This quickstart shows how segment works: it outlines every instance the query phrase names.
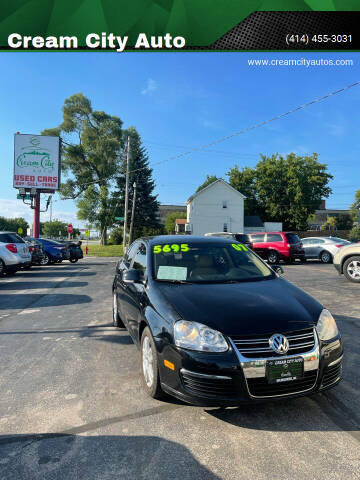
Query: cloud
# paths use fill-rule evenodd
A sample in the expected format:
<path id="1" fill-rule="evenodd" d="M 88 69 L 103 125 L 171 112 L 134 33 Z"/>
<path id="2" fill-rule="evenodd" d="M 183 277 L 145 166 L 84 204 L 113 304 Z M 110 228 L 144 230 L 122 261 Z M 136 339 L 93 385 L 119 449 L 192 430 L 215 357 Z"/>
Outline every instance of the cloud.
<path id="1" fill-rule="evenodd" d="M 33 219 L 33 211 L 29 206 L 24 204 L 21 200 L 9 199 L 0 198 L 0 216 L 10 218 L 14 218 L 21 217 L 25 218 L 30 225 L 32 225 Z M 76 226 L 83 227 L 83 222 L 77 219 L 76 213 L 67 211 L 60 211 L 57 207 L 57 203 L 54 203 L 53 208 L 53 213 L 52 218 L 55 219 L 55 218 L 62 221 L 72 223 Z M 40 212 L 40 221 L 49 221 L 49 211 L 47 212 Z"/>
<path id="2" fill-rule="evenodd" d="M 342 136 L 345 132 L 345 127 L 343 124 L 335 123 L 326 123 L 325 126 L 330 134 L 337 137 Z"/>
<path id="3" fill-rule="evenodd" d="M 141 89 L 141 94 L 144 95 L 150 94 L 156 90 L 158 86 L 157 82 L 154 80 L 150 78 L 147 80 L 147 84 L 146 86 L 142 91 Z"/>

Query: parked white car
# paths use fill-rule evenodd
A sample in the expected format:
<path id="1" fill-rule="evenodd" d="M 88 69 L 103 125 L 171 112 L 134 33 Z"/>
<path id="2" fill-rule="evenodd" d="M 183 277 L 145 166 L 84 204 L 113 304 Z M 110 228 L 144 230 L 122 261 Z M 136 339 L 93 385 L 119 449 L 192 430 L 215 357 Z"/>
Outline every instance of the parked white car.
<path id="1" fill-rule="evenodd" d="M 4 273 L 13 273 L 22 268 L 31 265 L 31 255 L 28 247 L 24 240 L 15 232 L 0 231 L 0 275 Z"/>

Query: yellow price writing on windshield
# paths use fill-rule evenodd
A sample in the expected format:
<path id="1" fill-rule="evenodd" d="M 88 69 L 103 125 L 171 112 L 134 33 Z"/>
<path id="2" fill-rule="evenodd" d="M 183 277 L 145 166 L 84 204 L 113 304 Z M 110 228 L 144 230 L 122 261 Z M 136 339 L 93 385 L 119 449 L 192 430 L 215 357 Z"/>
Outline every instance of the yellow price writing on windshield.
<path id="1" fill-rule="evenodd" d="M 240 251 L 248 251 L 248 248 L 241 244 L 232 244 L 232 247 L 237 250 Z"/>
<path id="2" fill-rule="evenodd" d="M 189 245 L 187 244 L 174 244 L 168 245 L 170 244 L 166 244 L 164 245 L 155 245 L 153 249 L 154 254 L 155 253 L 159 253 L 163 252 L 167 253 L 172 252 L 176 253 L 182 251 L 180 252 L 185 252 L 189 250 Z"/>

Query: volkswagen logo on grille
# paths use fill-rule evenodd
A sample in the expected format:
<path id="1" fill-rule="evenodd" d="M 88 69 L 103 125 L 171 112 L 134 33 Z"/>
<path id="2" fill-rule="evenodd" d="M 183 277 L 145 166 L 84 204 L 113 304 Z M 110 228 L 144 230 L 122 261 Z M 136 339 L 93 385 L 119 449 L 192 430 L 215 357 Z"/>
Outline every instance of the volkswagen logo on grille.
<path id="1" fill-rule="evenodd" d="M 269 339 L 269 344 L 270 346 L 276 353 L 281 354 L 285 354 L 288 352 L 289 348 L 289 342 L 287 338 L 284 335 L 280 334 L 273 334 Z"/>

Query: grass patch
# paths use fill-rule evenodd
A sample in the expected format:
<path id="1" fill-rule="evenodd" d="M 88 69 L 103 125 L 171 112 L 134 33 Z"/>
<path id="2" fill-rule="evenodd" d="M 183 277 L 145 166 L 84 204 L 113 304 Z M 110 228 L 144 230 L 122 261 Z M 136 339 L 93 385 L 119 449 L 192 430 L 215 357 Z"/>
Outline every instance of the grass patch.
<path id="1" fill-rule="evenodd" d="M 90 244 L 88 246 L 88 255 L 90 255 L 100 257 L 121 257 L 123 254 L 123 246 L 121 245 L 104 245 L 106 246 Z"/>

